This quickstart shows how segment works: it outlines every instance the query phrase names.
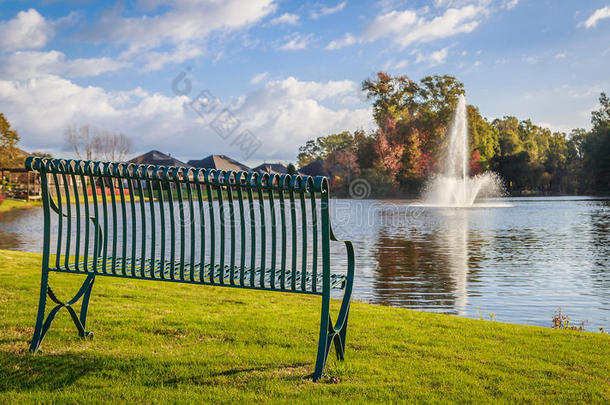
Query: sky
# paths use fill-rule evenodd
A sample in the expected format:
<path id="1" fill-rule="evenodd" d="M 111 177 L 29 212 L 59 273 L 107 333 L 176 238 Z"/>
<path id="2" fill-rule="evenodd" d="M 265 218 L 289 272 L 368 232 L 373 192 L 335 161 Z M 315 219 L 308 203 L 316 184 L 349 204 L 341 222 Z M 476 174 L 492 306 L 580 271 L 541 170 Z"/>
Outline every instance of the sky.
<path id="1" fill-rule="evenodd" d="M 50 152 L 56 156 L 71 157 L 71 149 L 65 139 L 66 128 L 86 125 L 127 135 L 132 141 L 132 156 L 155 148 L 183 160 L 200 159 L 210 154 L 224 154 L 249 164 L 295 161 L 300 146 L 310 139 L 346 130 L 374 130 L 370 104 L 360 90 L 361 82 L 381 70 L 416 80 L 431 74 L 451 74 L 465 84 L 467 100 L 490 119 L 511 115 L 559 131 L 590 127 L 590 112 L 597 107 L 599 92 L 610 92 L 610 1 L 504 0 L 365 1 L 187 0 L 144 0 L 94 3 L 83 0 L 30 2 L 0 0 L 0 109 L 19 132 L 23 150 Z"/>

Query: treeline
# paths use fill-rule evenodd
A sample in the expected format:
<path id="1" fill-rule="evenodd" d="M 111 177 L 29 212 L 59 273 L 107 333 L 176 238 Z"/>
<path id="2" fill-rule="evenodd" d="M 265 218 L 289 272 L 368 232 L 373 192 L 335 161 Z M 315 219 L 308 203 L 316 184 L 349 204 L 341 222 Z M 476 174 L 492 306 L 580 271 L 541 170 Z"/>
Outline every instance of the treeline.
<path id="1" fill-rule="evenodd" d="M 366 179 L 374 186 L 377 196 L 417 196 L 427 179 L 440 171 L 446 146 L 446 139 L 458 98 L 464 91 L 464 85 L 452 76 L 428 76 L 416 82 L 405 76 L 392 76 L 379 71 L 376 78 L 362 82 L 362 88 L 372 102 L 373 115 L 378 128 L 372 134 L 361 131 L 334 134 L 309 141 L 299 149 L 298 164 L 300 168 L 320 159 L 330 176 L 335 192 L 346 193 L 350 182 L 356 177 Z M 523 120 L 510 116 L 490 121 L 483 117 L 475 106 L 467 105 L 470 142 L 470 174 L 474 175 L 489 170 L 497 172 L 504 181 L 507 191 L 514 195 L 543 194 L 581 194 L 608 193 L 610 189 L 610 102 L 603 92 L 599 99 L 602 108 L 592 113 L 592 130 L 574 129 L 569 134 L 557 132 L 535 125 L 528 119 Z"/>

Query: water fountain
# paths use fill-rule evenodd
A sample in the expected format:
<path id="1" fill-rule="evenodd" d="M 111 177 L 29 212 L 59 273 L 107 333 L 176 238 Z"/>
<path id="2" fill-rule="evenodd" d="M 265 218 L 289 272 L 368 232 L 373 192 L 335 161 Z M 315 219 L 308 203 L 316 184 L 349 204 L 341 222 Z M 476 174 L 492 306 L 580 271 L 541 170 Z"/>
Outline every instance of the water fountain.
<path id="1" fill-rule="evenodd" d="M 442 172 L 430 180 L 423 196 L 423 205 L 429 206 L 450 207 L 497 206 L 506 206 L 503 204 L 479 202 L 481 198 L 497 197 L 502 194 L 501 182 L 496 173 L 487 172 L 473 176 L 469 176 L 470 155 L 468 141 L 468 127 L 466 101 L 462 94 L 458 100 L 456 111 L 449 132 L 449 141 L 447 147 L 447 155 Z"/>

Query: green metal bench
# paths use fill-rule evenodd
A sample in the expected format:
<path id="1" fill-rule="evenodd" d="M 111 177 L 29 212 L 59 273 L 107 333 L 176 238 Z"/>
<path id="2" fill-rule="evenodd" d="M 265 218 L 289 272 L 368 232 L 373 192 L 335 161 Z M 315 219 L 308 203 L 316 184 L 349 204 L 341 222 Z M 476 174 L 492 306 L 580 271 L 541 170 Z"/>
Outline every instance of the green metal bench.
<path id="1" fill-rule="evenodd" d="M 44 236 L 41 287 L 38 313 L 30 351 L 37 351 L 57 312 L 64 307 L 68 310 L 81 337 L 93 337 L 85 328 L 90 295 L 96 275 L 319 295 L 322 299 L 320 331 L 314 380 L 321 378 L 332 343 L 340 360 L 344 358 L 347 324 L 354 277 L 354 252 L 351 242 L 344 241 L 347 252 L 347 267 L 342 274 L 331 274 L 330 241 L 337 241 L 332 231 L 329 215 L 329 188 L 326 178 L 294 175 L 281 175 L 107 162 L 49 159 L 31 157 L 26 160 L 26 169 L 40 172 L 44 215 Z M 68 301 L 59 300 L 49 285 L 49 271 L 86 275 L 85 281 L 74 297 Z M 343 298 L 337 321 L 332 321 L 329 308 L 331 289 L 343 289 Z M 56 304 L 45 319 L 47 296 Z M 72 306 L 82 299 L 79 316 Z"/>

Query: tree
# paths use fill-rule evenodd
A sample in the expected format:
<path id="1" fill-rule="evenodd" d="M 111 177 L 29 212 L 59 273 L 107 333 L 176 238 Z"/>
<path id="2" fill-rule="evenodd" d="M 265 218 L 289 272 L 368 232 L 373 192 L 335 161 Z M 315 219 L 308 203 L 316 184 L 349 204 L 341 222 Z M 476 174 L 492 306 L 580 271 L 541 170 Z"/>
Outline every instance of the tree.
<path id="1" fill-rule="evenodd" d="M 91 160 L 124 161 L 127 157 L 131 148 L 131 143 L 128 137 L 121 133 L 116 133 L 95 128 L 91 128 L 88 124 L 77 128 L 74 126 L 69 126 L 65 132 L 66 141 L 73 149 L 75 153 L 80 159 Z"/>
<path id="2" fill-rule="evenodd" d="M 299 167 L 303 167 L 311 163 L 316 160 L 321 158 L 321 149 L 318 143 L 314 140 L 308 140 L 305 145 L 299 148 L 299 153 L 297 158 Z"/>
<path id="3" fill-rule="evenodd" d="M 445 75 L 441 76 L 435 75 L 425 77 L 420 80 L 416 98 L 413 103 L 417 106 L 415 112 L 418 125 L 423 129 L 423 134 L 428 139 L 422 139 L 425 152 L 432 155 L 436 155 L 444 143 L 448 129 L 452 119 L 459 96 L 465 94 L 464 85 L 453 76 Z"/>
<path id="4" fill-rule="evenodd" d="M 523 145 L 520 137 L 519 136 L 519 120 L 514 117 L 506 116 L 502 119 L 496 119 L 491 123 L 498 130 L 498 135 L 499 151 L 501 156 L 508 156 L 519 153 L 523 150 Z"/>
<path id="5" fill-rule="evenodd" d="M 398 182 L 396 178 L 402 167 L 402 156 L 406 146 L 400 144 L 393 139 L 392 135 L 395 130 L 394 121 L 390 118 L 388 118 L 388 122 L 384 127 L 379 129 L 377 133 L 377 141 L 375 144 L 375 152 L 377 159 L 374 168 L 381 173 L 388 174 L 394 183 Z"/>
<path id="6" fill-rule="evenodd" d="M 592 112 L 591 121 L 593 125 L 593 131 L 601 131 L 610 127 L 610 100 L 604 92 L 600 93 L 599 101 L 601 106 L 599 110 Z"/>
<path id="7" fill-rule="evenodd" d="M 610 192 L 610 101 L 605 93 L 601 93 L 599 99 L 601 105 L 600 109 L 592 112 L 591 119 L 593 126 L 592 132 L 584 138 L 583 145 L 583 159 L 584 171 L 590 178 L 592 186 L 592 191 L 605 194 Z"/>
<path id="8" fill-rule="evenodd" d="M 402 149 L 403 151 L 401 162 L 401 177 L 404 183 L 409 183 L 418 182 L 424 178 L 424 168 L 422 164 L 422 151 L 419 131 L 415 129 L 408 133 L 406 141 Z"/>
<path id="9" fill-rule="evenodd" d="M 478 153 L 478 161 L 481 165 L 481 169 L 487 169 L 490 161 L 499 151 L 499 132 L 497 128 L 492 125 L 489 121 L 481 116 L 478 108 L 469 105 L 467 106 L 470 141 L 470 154 Z"/>
<path id="10" fill-rule="evenodd" d="M 549 139 L 549 147 L 545 154 L 544 164 L 545 170 L 549 178 L 549 189 L 554 192 L 563 192 L 567 187 L 566 179 L 567 181 L 568 153 L 568 146 L 565 133 L 553 133 Z"/>
<path id="11" fill-rule="evenodd" d="M 33 152 L 29 155 L 41 158 L 51 158 L 53 157 L 52 154 L 45 152 Z"/>
<path id="12" fill-rule="evenodd" d="M 287 166 L 286 171 L 287 169 L 287 174 L 292 175 L 296 174 L 297 172 L 295 165 L 293 163 L 289 163 Z"/>
<path id="13" fill-rule="evenodd" d="M 316 160 L 322 159 L 326 159 L 331 153 L 351 147 L 355 140 L 348 130 L 337 134 L 333 134 L 323 137 L 319 137 L 315 140 L 308 140 L 305 145 L 299 148 L 298 161 L 299 167 L 303 167 Z"/>
<path id="14" fill-rule="evenodd" d="M 417 84 L 409 79 L 407 76 L 399 76 L 393 77 L 383 71 L 377 72 L 377 80 L 372 80 L 368 79 L 362 82 L 362 89 L 367 95 L 367 99 L 373 100 L 373 115 L 376 122 L 380 128 L 389 117 L 399 122 L 409 111 L 410 103 L 416 95 L 418 88 Z"/>
<path id="15" fill-rule="evenodd" d="M 458 98 L 464 93 L 464 85 L 455 78 L 449 75 L 424 77 L 417 83 L 404 76 L 393 77 L 384 72 L 379 72 L 375 79 L 363 81 L 362 88 L 373 102 L 373 115 L 379 127 L 376 137 L 375 149 L 377 160 L 373 166 L 378 170 L 384 170 L 396 179 L 412 193 L 422 185 L 424 179 L 438 167 L 436 159 L 444 142 Z"/>
<path id="16" fill-rule="evenodd" d="M 356 150 L 357 158 L 357 162 L 360 168 L 364 170 L 372 168 L 374 164 L 375 160 L 375 137 L 371 135 L 367 135 L 363 130 L 358 130 L 354 132 L 354 147 Z"/>
<path id="17" fill-rule="evenodd" d="M 6 167 L 15 165 L 15 161 L 18 150 L 17 145 L 20 140 L 20 138 L 16 130 L 12 129 L 10 124 L 4 114 L 0 113 L 0 167 Z"/>
<path id="18" fill-rule="evenodd" d="M 478 149 L 477 149 L 472 153 L 471 158 L 469 164 L 469 172 L 471 176 L 474 176 L 480 174 L 483 170 L 481 163 L 481 157 Z"/>

